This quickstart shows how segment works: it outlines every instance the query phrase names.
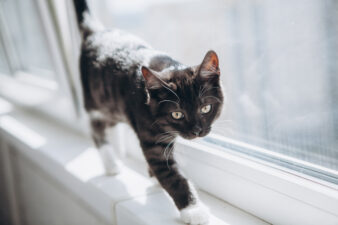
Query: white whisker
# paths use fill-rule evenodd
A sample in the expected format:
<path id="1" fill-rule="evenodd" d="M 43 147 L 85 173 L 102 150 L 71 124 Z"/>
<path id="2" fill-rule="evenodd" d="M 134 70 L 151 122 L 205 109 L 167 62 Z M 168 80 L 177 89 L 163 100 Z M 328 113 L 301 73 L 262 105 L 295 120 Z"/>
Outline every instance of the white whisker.
<path id="1" fill-rule="evenodd" d="M 175 104 L 178 105 L 178 103 L 171 100 L 163 100 L 158 103 L 160 104 L 164 102 L 170 102 Z"/>
<path id="2" fill-rule="evenodd" d="M 203 98 L 209 98 L 207 97 L 212 98 L 216 99 L 219 103 L 222 103 L 222 101 L 218 98 L 214 96 L 206 96 Z"/>
<path id="3" fill-rule="evenodd" d="M 170 170 L 171 168 L 169 166 L 168 162 L 170 155 L 172 151 L 171 150 L 173 149 L 174 145 L 173 143 L 175 139 L 170 142 L 169 143 L 166 147 L 164 151 L 164 156 L 166 160 L 168 169 Z M 168 154 L 166 154 L 166 153 L 168 149 Z M 169 147 L 170 149 L 167 148 Z"/>
<path id="4" fill-rule="evenodd" d="M 210 88 L 205 90 L 205 88 L 202 89 L 202 93 L 198 96 L 200 97 L 204 97 L 202 96 L 208 91 L 213 89 L 217 89 L 221 87 L 212 87 Z"/>
<path id="5" fill-rule="evenodd" d="M 162 84 L 161 83 L 162 86 L 171 92 L 177 97 L 179 102 L 180 102 L 180 98 L 178 96 L 174 91 Z"/>
<path id="6" fill-rule="evenodd" d="M 163 142 L 172 138 L 174 138 L 176 137 L 170 134 L 166 134 L 168 135 L 164 135 L 158 139 L 155 143 L 156 144 Z"/>
<path id="7" fill-rule="evenodd" d="M 153 126 L 154 125 L 159 122 L 159 120 L 155 120 L 151 125 L 152 128 Z"/>

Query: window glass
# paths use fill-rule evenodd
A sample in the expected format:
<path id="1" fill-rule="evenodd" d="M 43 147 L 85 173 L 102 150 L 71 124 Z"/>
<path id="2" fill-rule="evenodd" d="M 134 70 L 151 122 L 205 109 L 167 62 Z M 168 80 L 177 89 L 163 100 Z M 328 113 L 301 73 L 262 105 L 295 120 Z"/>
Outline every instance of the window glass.
<path id="1" fill-rule="evenodd" d="M 338 168 L 338 55 L 338 2 L 333 0 L 324 1 L 320 0 L 239 1 L 219 0 L 170 0 L 156 1 L 117 0 L 113 1 L 91 1 L 91 5 L 96 11 L 97 16 L 109 27 L 118 27 L 136 34 L 150 43 L 154 48 L 165 51 L 182 62 L 191 65 L 200 63 L 204 55 L 209 49 L 213 49 L 218 53 L 220 60 L 221 74 L 227 97 L 224 113 L 215 125 L 213 131 L 225 137 L 225 146 L 240 149 L 246 148 L 248 154 L 257 147 L 303 161 L 337 172 Z"/>
<path id="2" fill-rule="evenodd" d="M 224 122 L 220 121 L 218 132 L 231 138 L 305 161 L 320 166 L 338 171 L 338 163 L 338 66 L 338 25 L 333 21 L 338 21 L 338 1 L 322 1 L 318 0 L 304 1 L 280 1 L 237 1 L 230 5 L 225 12 L 227 21 L 225 39 L 225 64 L 223 70 L 227 75 L 225 84 L 228 89 L 228 114 L 224 116 Z"/>
<path id="3" fill-rule="evenodd" d="M 1 42 L 1 36 L 0 38 L 0 74 L 6 75 L 6 74 L 8 75 L 10 73 L 6 58 L 5 51 L 4 53 L 4 48 Z"/>
<path id="4" fill-rule="evenodd" d="M 20 70 L 49 79 L 53 78 L 53 67 L 46 37 L 42 25 L 41 19 L 38 12 L 36 2 L 32 0 L 12 0 L 10 1 L 3 1 L 3 6 L 4 22 L 8 31 L 6 35 L 8 35 L 10 40 L 16 55 L 19 61 L 17 63 Z"/>

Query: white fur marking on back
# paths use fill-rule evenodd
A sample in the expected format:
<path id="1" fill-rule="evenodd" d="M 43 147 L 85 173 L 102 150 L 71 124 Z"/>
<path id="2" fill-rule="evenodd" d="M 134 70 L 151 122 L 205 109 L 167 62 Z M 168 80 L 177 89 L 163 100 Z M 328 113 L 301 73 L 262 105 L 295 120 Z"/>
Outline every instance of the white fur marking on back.
<path id="1" fill-rule="evenodd" d="M 121 68 L 128 68 L 127 66 L 135 63 L 130 61 L 131 59 L 136 60 L 140 62 L 148 55 L 147 52 L 143 52 L 144 54 L 135 54 L 137 51 L 137 48 L 142 45 L 150 49 L 152 48 L 144 41 L 137 37 L 117 29 L 109 32 L 103 33 L 93 36 L 91 40 L 91 44 L 97 48 L 98 53 L 97 62 L 104 62 L 107 58 L 112 57 L 120 61 Z M 130 54 L 134 54 L 133 58 Z M 125 49 L 122 52 L 121 49 Z M 151 53 L 154 51 L 152 49 Z"/>
<path id="2" fill-rule="evenodd" d="M 117 63 L 120 67 L 120 69 L 129 69 L 130 67 L 138 64 L 148 66 L 151 58 L 157 55 L 166 55 L 163 53 L 155 50 L 150 47 L 146 42 L 139 38 L 133 35 L 123 31 L 116 29 L 114 29 L 108 32 L 100 32 L 93 35 L 88 38 L 88 43 L 91 47 L 96 49 L 97 53 L 96 63 L 104 63 L 107 58 L 113 58 Z"/>
<path id="3" fill-rule="evenodd" d="M 163 72 L 175 70 L 182 70 L 187 68 L 187 66 L 185 65 L 179 65 L 175 66 L 171 66 L 166 68 L 161 72 Z"/>

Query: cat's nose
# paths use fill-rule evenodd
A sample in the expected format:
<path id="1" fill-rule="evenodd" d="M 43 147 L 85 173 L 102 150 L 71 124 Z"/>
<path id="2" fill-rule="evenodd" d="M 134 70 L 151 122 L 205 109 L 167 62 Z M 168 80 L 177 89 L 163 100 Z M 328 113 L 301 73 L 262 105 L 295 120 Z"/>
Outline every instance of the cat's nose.
<path id="1" fill-rule="evenodd" d="M 201 134 L 202 128 L 200 126 L 196 125 L 196 127 L 195 125 L 192 131 L 193 134 L 197 136 L 199 136 L 200 132 Z"/>

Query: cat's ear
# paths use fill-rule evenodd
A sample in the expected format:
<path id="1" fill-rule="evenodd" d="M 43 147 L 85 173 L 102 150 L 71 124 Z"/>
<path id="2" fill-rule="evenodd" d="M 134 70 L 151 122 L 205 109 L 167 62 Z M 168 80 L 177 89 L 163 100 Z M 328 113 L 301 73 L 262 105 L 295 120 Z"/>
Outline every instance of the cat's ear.
<path id="1" fill-rule="evenodd" d="M 220 75 L 219 62 L 217 54 L 213 50 L 209 50 L 211 51 L 208 51 L 203 60 L 200 66 L 199 71 L 199 76 L 206 79 L 211 77 L 218 76 Z"/>
<path id="2" fill-rule="evenodd" d="M 146 86 L 149 89 L 154 89 L 161 88 L 164 84 L 165 86 L 165 82 L 162 80 L 160 78 L 155 71 L 152 70 L 144 66 L 142 66 L 141 71 L 143 76 L 145 80 Z"/>

